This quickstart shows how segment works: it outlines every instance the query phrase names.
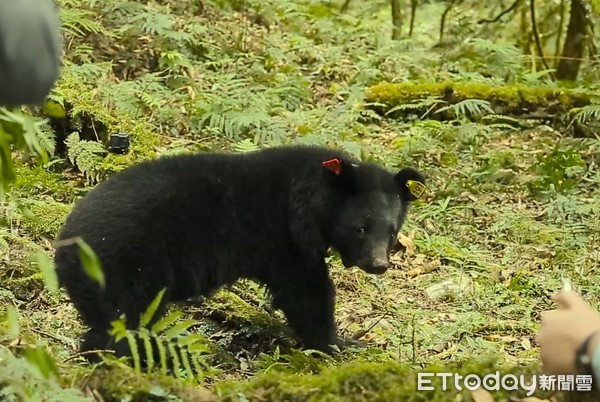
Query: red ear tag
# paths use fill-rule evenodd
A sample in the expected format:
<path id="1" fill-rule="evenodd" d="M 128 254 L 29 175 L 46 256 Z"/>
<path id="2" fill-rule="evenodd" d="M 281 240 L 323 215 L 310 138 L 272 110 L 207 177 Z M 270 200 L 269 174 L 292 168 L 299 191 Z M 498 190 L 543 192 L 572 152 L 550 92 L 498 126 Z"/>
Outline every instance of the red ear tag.
<path id="1" fill-rule="evenodd" d="M 336 175 L 340 175 L 342 167 L 341 163 L 339 159 L 330 159 L 332 160 L 327 160 L 322 163 L 325 168 Z"/>

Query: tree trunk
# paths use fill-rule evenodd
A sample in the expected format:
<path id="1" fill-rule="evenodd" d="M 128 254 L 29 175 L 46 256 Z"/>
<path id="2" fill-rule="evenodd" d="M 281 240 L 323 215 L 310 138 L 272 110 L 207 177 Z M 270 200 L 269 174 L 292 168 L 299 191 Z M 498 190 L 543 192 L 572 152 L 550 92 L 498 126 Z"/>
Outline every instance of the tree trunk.
<path id="1" fill-rule="evenodd" d="M 567 80 L 576 81 L 588 39 L 587 36 L 588 29 L 591 19 L 589 13 L 591 13 L 591 7 L 588 0 L 571 0 L 570 17 L 565 40 L 560 60 L 557 66 L 556 78 L 560 80 Z"/>
<path id="2" fill-rule="evenodd" d="M 350 0 L 345 0 L 345 1 L 340 9 L 340 12 L 344 13 L 345 12 L 346 12 L 349 6 Z"/>
<path id="3" fill-rule="evenodd" d="M 411 15 L 409 31 L 409 37 L 412 37 L 416 13 L 417 5 L 418 7 L 418 0 L 411 0 Z"/>
<path id="4" fill-rule="evenodd" d="M 392 38 L 394 40 L 399 40 L 401 36 L 401 30 L 402 22 L 401 13 L 400 0 L 390 0 L 391 4 L 392 20 L 393 25 Z"/>

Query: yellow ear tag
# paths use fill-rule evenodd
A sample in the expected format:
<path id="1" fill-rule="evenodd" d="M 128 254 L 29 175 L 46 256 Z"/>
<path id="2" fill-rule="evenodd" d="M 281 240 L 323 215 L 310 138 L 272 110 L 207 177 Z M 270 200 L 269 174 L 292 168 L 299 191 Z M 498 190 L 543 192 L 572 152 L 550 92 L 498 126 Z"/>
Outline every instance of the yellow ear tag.
<path id="1" fill-rule="evenodd" d="M 426 190 L 426 186 L 422 183 L 418 181 L 412 180 L 407 180 L 406 185 L 408 188 L 410 193 L 416 198 L 420 198 L 425 191 Z"/>

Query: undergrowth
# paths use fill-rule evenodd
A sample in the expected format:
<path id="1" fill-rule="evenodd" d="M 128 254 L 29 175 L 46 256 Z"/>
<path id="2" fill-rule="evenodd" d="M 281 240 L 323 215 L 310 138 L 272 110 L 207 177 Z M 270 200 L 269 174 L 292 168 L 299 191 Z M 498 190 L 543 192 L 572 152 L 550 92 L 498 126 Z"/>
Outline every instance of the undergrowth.
<path id="1" fill-rule="evenodd" d="M 598 90 L 593 64 L 582 70 L 582 84 L 571 84 L 574 98 L 566 98 L 539 65 L 535 68 L 513 40 L 521 34 L 518 13 L 499 30 L 475 22 L 493 11 L 468 0 L 452 8 L 445 31 L 449 42 L 436 43 L 445 1 L 420 5 L 413 36 L 392 41 L 388 1 L 352 2 L 348 12 L 339 13 L 339 3 L 319 1 L 228 0 L 139 2 L 59 0 L 66 42 L 63 75 L 43 108 L 26 112 L 0 111 L 0 173 L 11 186 L 0 207 L 0 400 L 64 400 L 343 400 L 470 400 L 471 395 L 415 393 L 413 374 L 427 367 L 488 371 L 495 365 L 517 371 L 539 369 L 535 337 L 541 312 L 553 307 L 549 297 L 568 280 L 591 302 L 599 307 L 600 218 L 598 138 L 572 134 L 592 132 L 600 114 L 594 96 L 585 107 L 569 101 Z M 51 241 L 74 202 L 107 177 L 141 160 L 173 154 L 219 150 L 241 153 L 291 143 L 337 146 L 363 159 L 375 161 L 391 169 L 411 164 L 426 173 L 428 190 L 411 212 L 401 238 L 406 249 L 392 258 L 395 267 L 379 278 L 343 268 L 335 256 L 328 259 L 338 295 L 336 318 L 342 335 L 363 342 L 328 358 L 301 350 L 259 284 L 245 280 L 209 299 L 172 306 L 162 326 L 129 331 L 117 322 L 114 332 L 149 354 L 148 344 L 161 338 L 164 351 L 195 345 L 197 354 L 185 361 L 167 361 L 178 353 L 158 353 L 154 370 L 106 357 L 98 366 L 90 365 L 76 352 L 83 328 L 65 294 L 44 286 L 50 276 Z M 556 102 L 566 111 L 558 117 L 512 114 L 494 102 L 499 91 L 520 102 L 523 88 L 529 89 L 526 106 Z M 387 110 L 370 98 L 374 88 L 411 90 L 392 94 L 398 101 Z M 124 155 L 106 149 L 112 133 L 129 133 L 132 148 Z M 540 27 L 550 30 L 553 5 L 539 4 Z M 455 102 L 440 91 L 449 81 L 468 96 Z M 4 152 L 8 143 L 22 151 Z M 498 393 L 499 400 L 509 400 L 507 393 Z"/>

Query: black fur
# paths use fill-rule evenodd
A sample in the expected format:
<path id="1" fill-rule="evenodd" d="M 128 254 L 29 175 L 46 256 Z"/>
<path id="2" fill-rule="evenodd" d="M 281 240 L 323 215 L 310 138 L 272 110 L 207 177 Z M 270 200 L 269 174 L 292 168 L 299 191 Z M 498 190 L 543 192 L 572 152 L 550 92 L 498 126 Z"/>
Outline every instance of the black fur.
<path id="1" fill-rule="evenodd" d="M 242 277 L 254 279 L 266 284 L 272 295 L 274 306 L 283 310 L 289 322 L 306 347 L 329 352 L 337 340 L 334 318 L 334 291 L 324 259 L 330 245 L 338 250 L 347 268 L 356 265 L 368 272 L 381 274 L 387 269 L 390 249 L 406 215 L 411 196 L 406 185 L 408 179 L 424 181 L 422 175 L 412 168 L 406 168 L 395 175 L 375 165 L 358 161 L 339 151 L 315 147 L 280 147 L 244 155 L 204 154 L 163 158 L 132 167 L 97 186 L 75 206 L 59 236 L 60 240 L 81 236 L 98 255 L 106 277 L 106 287 L 104 291 L 85 274 L 81 267 L 76 246 L 62 246 L 57 249 L 55 258 L 59 279 L 89 329 L 82 345 L 82 351 L 107 347 L 111 340 L 107 333 L 111 322 L 125 312 L 129 328 L 138 328 L 140 315 L 160 290 L 166 287 L 164 302 L 179 301 L 198 296 L 209 296 L 213 291 Z M 325 168 L 322 163 L 333 158 L 341 160 L 341 171 L 339 175 Z"/>

